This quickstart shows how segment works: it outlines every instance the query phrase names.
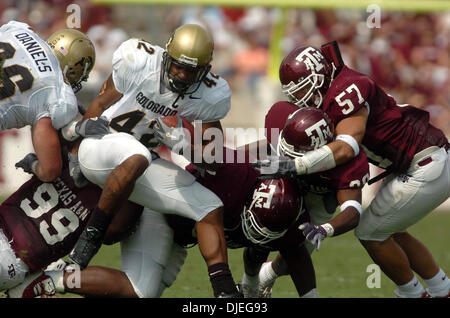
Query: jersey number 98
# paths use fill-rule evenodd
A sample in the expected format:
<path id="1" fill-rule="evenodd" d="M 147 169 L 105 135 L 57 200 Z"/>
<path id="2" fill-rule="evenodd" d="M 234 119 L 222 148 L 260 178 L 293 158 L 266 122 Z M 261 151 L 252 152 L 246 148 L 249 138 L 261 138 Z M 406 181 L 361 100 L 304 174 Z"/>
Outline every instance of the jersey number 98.
<path id="1" fill-rule="evenodd" d="M 29 69 L 23 66 L 16 64 L 11 65 L 7 67 L 3 67 L 5 61 L 12 58 L 15 54 L 16 49 L 9 43 L 5 42 L 0 42 L 0 101 L 6 98 L 8 98 L 14 95 L 16 91 L 16 85 L 22 93 L 28 90 L 32 87 L 34 79 Z M 16 76 L 20 76 L 20 79 L 14 81 L 10 79 Z"/>

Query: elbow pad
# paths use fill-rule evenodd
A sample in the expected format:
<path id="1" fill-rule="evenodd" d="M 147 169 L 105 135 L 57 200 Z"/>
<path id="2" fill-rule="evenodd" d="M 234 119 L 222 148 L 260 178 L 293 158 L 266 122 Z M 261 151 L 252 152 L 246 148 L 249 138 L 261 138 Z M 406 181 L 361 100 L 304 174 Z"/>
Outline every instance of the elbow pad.
<path id="1" fill-rule="evenodd" d="M 356 157 L 359 153 L 359 147 L 358 143 L 353 136 L 349 135 L 347 135 L 341 134 L 343 135 L 338 135 L 336 138 L 336 140 L 340 140 L 346 143 L 352 148 L 354 153 L 354 157 Z"/>
<path id="2" fill-rule="evenodd" d="M 355 208 L 359 213 L 361 216 L 362 210 L 362 204 L 355 200 L 346 200 L 340 207 L 340 212 L 344 211 L 346 208 L 350 206 Z"/>

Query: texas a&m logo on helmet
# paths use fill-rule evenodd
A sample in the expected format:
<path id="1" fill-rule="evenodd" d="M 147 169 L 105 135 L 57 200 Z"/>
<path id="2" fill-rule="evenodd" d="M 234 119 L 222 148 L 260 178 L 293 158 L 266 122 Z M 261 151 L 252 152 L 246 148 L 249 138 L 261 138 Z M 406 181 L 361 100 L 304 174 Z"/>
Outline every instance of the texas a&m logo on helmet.
<path id="1" fill-rule="evenodd" d="M 255 188 L 252 198 L 247 202 L 246 207 L 241 215 L 242 223 L 241 221 L 242 229 L 247 239 L 256 244 L 264 244 L 281 237 L 287 232 L 289 228 L 298 218 L 302 212 L 303 200 L 295 181 L 287 178 L 281 179 L 268 179 L 259 181 Z"/>
<path id="2" fill-rule="evenodd" d="M 283 93 L 289 98 L 291 102 L 300 107 L 320 107 L 327 90 L 331 81 L 333 74 L 332 68 L 319 49 L 309 46 L 300 46 L 291 51 L 283 60 L 280 65 L 279 76 Z"/>
<path id="3" fill-rule="evenodd" d="M 301 156 L 306 152 L 319 148 L 334 140 L 334 125 L 328 115 L 320 109 L 314 108 L 302 108 L 289 116 L 279 137 L 278 148 L 280 154 L 291 157 Z"/>

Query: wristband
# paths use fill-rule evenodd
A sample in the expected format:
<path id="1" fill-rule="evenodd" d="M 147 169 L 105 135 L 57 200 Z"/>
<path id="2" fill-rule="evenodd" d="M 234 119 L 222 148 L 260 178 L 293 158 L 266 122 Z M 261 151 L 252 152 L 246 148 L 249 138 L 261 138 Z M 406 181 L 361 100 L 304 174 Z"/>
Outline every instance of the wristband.
<path id="1" fill-rule="evenodd" d="M 326 224 L 321 224 L 322 228 L 324 228 L 327 233 L 327 237 L 330 237 L 334 235 L 334 229 L 332 225 L 328 223 L 324 223 Z"/>
<path id="2" fill-rule="evenodd" d="M 79 135 L 76 131 L 76 129 L 77 121 L 73 121 L 73 122 L 69 124 L 62 128 L 61 129 L 61 133 L 64 139 L 68 141 L 72 141 L 79 137 Z"/>

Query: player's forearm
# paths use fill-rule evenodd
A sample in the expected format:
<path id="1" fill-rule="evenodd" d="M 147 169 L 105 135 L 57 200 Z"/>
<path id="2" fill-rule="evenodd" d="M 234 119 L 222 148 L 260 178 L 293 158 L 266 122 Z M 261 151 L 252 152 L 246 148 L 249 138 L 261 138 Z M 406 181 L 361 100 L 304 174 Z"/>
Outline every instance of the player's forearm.
<path id="1" fill-rule="evenodd" d="M 303 156 L 295 158 L 295 169 L 299 175 L 316 173 L 332 169 L 338 165 L 345 163 L 352 159 L 354 157 L 354 153 L 351 147 L 344 142 L 340 141 L 336 141 L 312 151 L 306 152 Z"/>
<path id="2" fill-rule="evenodd" d="M 340 213 L 332 220 L 328 223 L 333 227 L 334 231 L 333 237 L 347 232 L 353 229 L 358 225 L 360 216 L 359 212 L 355 208 L 350 206 Z"/>
<path id="3" fill-rule="evenodd" d="M 332 142 L 327 145 L 331 150 L 333 153 L 333 155 L 336 165 L 340 165 L 345 163 L 349 161 L 353 158 L 355 157 L 355 155 L 354 151 L 351 146 L 344 142 L 339 140 L 337 140 Z"/>
<path id="4" fill-rule="evenodd" d="M 36 175 L 41 181 L 46 182 L 50 182 L 55 180 L 61 173 L 62 167 L 62 163 L 57 160 L 53 162 L 52 161 L 52 165 L 48 167 L 44 167 L 40 162 L 40 161 L 37 162 L 35 167 Z"/>

